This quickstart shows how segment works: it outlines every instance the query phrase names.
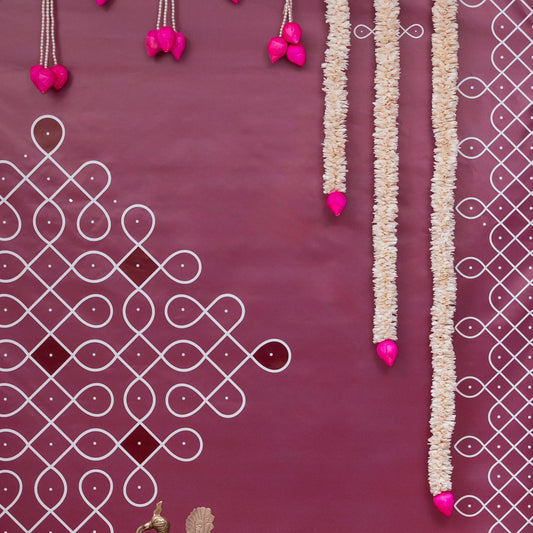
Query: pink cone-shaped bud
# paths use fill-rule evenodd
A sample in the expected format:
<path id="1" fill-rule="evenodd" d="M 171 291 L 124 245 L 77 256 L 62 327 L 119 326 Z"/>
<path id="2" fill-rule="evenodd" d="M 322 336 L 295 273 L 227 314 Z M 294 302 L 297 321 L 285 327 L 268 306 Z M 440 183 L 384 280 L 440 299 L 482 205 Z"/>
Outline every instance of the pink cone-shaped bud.
<path id="1" fill-rule="evenodd" d="M 108 0 L 96 0 L 96 2 L 99 6 L 103 6 Z"/>
<path id="2" fill-rule="evenodd" d="M 237 4 L 239 0 L 232 0 L 233 2 Z"/>
<path id="3" fill-rule="evenodd" d="M 152 57 L 156 54 L 162 50 L 159 44 L 158 38 L 158 34 L 157 30 L 152 30 L 147 33 L 146 38 L 146 45 L 147 51 L 149 56 Z"/>
<path id="4" fill-rule="evenodd" d="M 54 85 L 55 81 L 55 76 L 51 69 L 45 68 L 41 68 L 36 74 L 34 83 L 39 90 L 44 94 Z M 30 74 L 31 77 L 31 71 Z"/>
<path id="5" fill-rule="evenodd" d="M 342 192 L 338 191 L 334 191 L 328 195 L 327 200 L 327 206 L 337 217 L 341 214 L 345 207 L 347 202 L 346 196 Z"/>
<path id="6" fill-rule="evenodd" d="M 306 60 L 306 54 L 304 46 L 301 44 L 289 44 L 287 51 L 287 59 L 291 62 L 301 67 L 305 64 Z"/>
<path id="7" fill-rule="evenodd" d="M 157 31 L 157 36 L 161 49 L 165 52 L 169 52 L 172 48 L 175 42 L 176 36 L 176 32 L 170 27 L 164 26 Z"/>
<path id="8" fill-rule="evenodd" d="M 36 86 L 37 84 L 38 73 L 44 68 L 43 66 L 39 64 L 40 65 L 35 65 L 31 67 L 30 72 L 30 79 Z"/>
<path id="9" fill-rule="evenodd" d="M 454 506 L 454 498 L 452 492 L 443 492 L 433 498 L 434 504 L 440 512 L 444 514 L 445 516 L 450 517 L 452 513 Z"/>
<path id="10" fill-rule="evenodd" d="M 184 35 L 176 31 L 175 37 L 175 41 L 173 47 L 171 48 L 171 52 L 177 61 L 180 59 L 186 47 L 186 39 Z"/>
<path id="11" fill-rule="evenodd" d="M 274 63 L 284 56 L 286 54 L 288 46 L 286 41 L 280 37 L 275 37 L 269 40 L 268 47 L 268 52 L 271 62 Z"/>
<path id="12" fill-rule="evenodd" d="M 395 342 L 391 340 L 387 340 L 380 342 L 377 346 L 377 355 L 390 367 L 392 367 L 395 361 L 398 354 L 398 348 Z"/>
<path id="13" fill-rule="evenodd" d="M 55 76 L 54 88 L 59 91 L 67 82 L 69 76 L 67 68 L 62 65 L 58 64 L 51 68 L 51 70 Z"/>
<path id="14" fill-rule="evenodd" d="M 302 36 L 302 30 L 299 24 L 294 22 L 289 22 L 284 25 L 282 32 L 282 36 L 288 43 L 293 44 L 298 44 Z"/>

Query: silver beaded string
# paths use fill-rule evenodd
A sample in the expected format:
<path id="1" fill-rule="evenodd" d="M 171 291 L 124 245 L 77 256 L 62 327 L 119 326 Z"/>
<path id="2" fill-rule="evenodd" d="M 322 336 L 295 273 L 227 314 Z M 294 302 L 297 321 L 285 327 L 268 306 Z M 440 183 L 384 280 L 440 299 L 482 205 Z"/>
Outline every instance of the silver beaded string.
<path id="1" fill-rule="evenodd" d="M 164 27 L 168 26 L 167 22 L 168 10 L 168 0 L 165 0 L 164 11 L 163 20 L 164 18 L 163 25 Z"/>
<path id="2" fill-rule="evenodd" d="M 286 0 L 284 6 L 282 23 L 280 29 L 279 34 L 280 38 L 282 36 L 283 28 L 287 22 L 292 22 L 292 0 Z"/>
<path id="3" fill-rule="evenodd" d="M 41 13 L 41 28 L 40 45 L 40 49 L 39 64 L 43 66 L 44 58 L 44 43 L 45 39 L 46 9 L 46 4 L 47 0 L 42 0 Z"/>
<path id="4" fill-rule="evenodd" d="M 54 4 L 54 0 L 49 0 L 49 19 L 50 33 L 50 37 L 52 52 L 52 56 L 53 64 L 56 65 L 57 63 L 56 49 L 55 30 L 55 21 Z"/>
<path id="5" fill-rule="evenodd" d="M 159 0 L 158 12 L 156 25 L 156 29 L 159 30 L 161 26 L 161 19 L 162 15 L 163 1 L 165 0 Z"/>
<path id="6" fill-rule="evenodd" d="M 173 30 L 176 31 L 176 23 L 175 21 L 176 17 L 175 0 L 159 0 L 156 28 L 158 31 L 162 26 L 164 27 L 169 26 L 168 22 L 170 17 L 170 24 Z"/>
<path id="7" fill-rule="evenodd" d="M 49 6 L 49 0 L 45 0 L 45 39 L 44 56 L 43 65 L 46 69 L 48 66 L 49 49 L 50 41 L 50 29 Z"/>
<path id="8" fill-rule="evenodd" d="M 41 11 L 41 25 L 40 48 L 39 64 L 41 64 L 44 68 L 48 68 L 50 56 L 51 55 L 54 66 L 58 63 L 56 53 L 55 31 L 54 14 L 54 0 L 42 0 Z"/>
<path id="9" fill-rule="evenodd" d="M 172 29 L 175 31 L 177 31 L 176 24 L 176 17 L 175 0 L 170 0 L 171 10 L 171 17 Z"/>

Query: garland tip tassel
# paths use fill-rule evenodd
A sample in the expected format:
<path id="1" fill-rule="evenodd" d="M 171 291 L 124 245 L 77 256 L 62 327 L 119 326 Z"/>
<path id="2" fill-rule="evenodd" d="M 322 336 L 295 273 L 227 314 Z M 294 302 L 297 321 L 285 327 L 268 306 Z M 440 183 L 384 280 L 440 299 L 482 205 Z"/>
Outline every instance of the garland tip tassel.
<path id="1" fill-rule="evenodd" d="M 384 361 L 387 366 L 392 367 L 397 357 L 398 353 L 398 348 L 396 342 L 392 340 L 386 340 L 379 343 L 378 344 L 376 349 L 378 357 Z"/>
<path id="2" fill-rule="evenodd" d="M 452 492 L 444 492 L 433 497 L 434 504 L 440 512 L 444 514 L 445 516 L 450 517 L 452 513 L 454 506 L 454 498 Z"/>
<path id="3" fill-rule="evenodd" d="M 328 195 L 327 200 L 327 207 L 333 212 L 335 216 L 339 216 L 343 211 L 346 205 L 347 201 L 345 194 L 339 191 L 333 191 Z"/>

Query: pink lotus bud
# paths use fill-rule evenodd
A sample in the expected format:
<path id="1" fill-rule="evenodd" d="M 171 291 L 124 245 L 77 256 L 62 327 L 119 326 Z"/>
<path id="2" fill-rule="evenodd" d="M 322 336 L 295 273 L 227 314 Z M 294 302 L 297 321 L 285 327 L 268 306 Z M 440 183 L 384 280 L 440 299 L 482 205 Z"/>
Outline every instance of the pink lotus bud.
<path id="1" fill-rule="evenodd" d="M 345 207 L 347 202 L 346 196 L 342 192 L 338 191 L 334 191 L 328 195 L 327 200 L 327 206 L 337 217 L 341 214 Z"/>
<path id="2" fill-rule="evenodd" d="M 43 66 L 39 64 L 40 65 L 35 65 L 31 67 L 30 72 L 30 79 L 36 86 L 38 74 L 44 67 Z"/>
<path id="3" fill-rule="evenodd" d="M 99 6 L 103 6 L 108 0 L 96 0 L 96 2 Z"/>
<path id="4" fill-rule="evenodd" d="M 180 59 L 185 49 L 186 45 L 186 39 L 184 35 L 176 31 L 175 37 L 175 41 L 171 51 L 176 60 Z"/>
<path id="5" fill-rule="evenodd" d="M 282 32 L 282 36 L 288 43 L 293 44 L 298 44 L 302 36 L 302 30 L 299 24 L 294 22 L 289 22 L 284 25 Z"/>
<path id="6" fill-rule="evenodd" d="M 434 504 L 440 512 L 444 514 L 445 516 L 450 517 L 452 513 L 454 506 L 454 498 L 452 492 L 444 492 L 438 495 L 433 498 Z"/>
<path id="7" fill-rule="evenodd" d="M 37 71 L 36 76 L 34 73 L 35 79 L 34 83 L 39 90 L 44 94 L 54 85 L 55 81 L 55 76 L 52 70 L 44 67 Z M 30 78 L 31 76 L 31 70 L 30 72 Z"/>
<path id="8" fill-rule="evenodd" d="M 146 45 L 147 51 L 149 56 L 152 57 L 156 54 L 162 50 L 159 44 L 158 38 L 158 34 L 157 30 L 152 30 L 147 33 L 146 40 Z"/>
<path id="9" fill-rule="evenodd" d="M 306 54 L 304 46 L 301 44 L 289 44 L 287 51 L 287 59 L 291 62 L 301 67 L 305 64 L 306 60 Z"/>
<path id="10" fill-rule="evenodd" d="M 157 32 L 157 36 L 161 49 L 165 52 L 169 52 L 173 46 L 175 42 L 176 37 L 176 33 L 171 27 L 165 26 L 160 28 Z"/>
<path id="11" fill-rule="evenodd" d="M 395 361 L 398 354 L 398 348 L 396 344 L 393 340 L 387 340 L 380 342 L 377 346 L 377 353 L 378 357 L 382 359 L 389 367 L 392 367 Z"/>
<path id="12" fill-rule="evenodd" d="M 286 54 L 288 45 L 284 39 L 280 37 L 271 38 L 268 44 L 268 51 L 271 62 L 273 63 L 277 61 Z"/>
<path id="13" fill-rule="evenodd" d="M 67 68 L 62 65 L 58 64 L 51 68 L 51 70 L 55 76 L 54 88 L 59 91 L 67 82 L 69 76 Z"/>

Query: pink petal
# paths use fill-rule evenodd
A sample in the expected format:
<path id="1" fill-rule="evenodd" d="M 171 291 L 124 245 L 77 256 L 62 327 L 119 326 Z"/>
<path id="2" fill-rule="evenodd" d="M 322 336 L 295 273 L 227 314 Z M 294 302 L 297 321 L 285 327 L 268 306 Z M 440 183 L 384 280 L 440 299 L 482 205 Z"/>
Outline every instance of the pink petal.
<path id="1" fill-rule="evenodd" d="M 302 36 L 302 30 L 299 24 L 294 22 L 289 22 L 284 25 L 282 32 L 282 36 L 288 43 L 293 44 L 298 44 Z"/>
<path id="2" fill-rule="evenodd" d="M 103 6 L 108 0 L 96 0 L 96 2 L 99 6 Z"/>
<path id="3" fill-rule="evenodd" d="M 452 492 L 443 492 L 433 498 L 434 504 L 440 512 L 444 514 L 445 516 L 450 517 L 452 513 L 454 506 L 454 498 Z"/>
<path id="4" fill-rule="evenodd" d="M 165 52 L 169 52 L 173 46 L 175 42 L 176 37 L 176 33 L 171 27 L 165 26 L 157 30 L 157 36 L 161 49 Z"/>
<path id="5" fill-rule="evenodd" d="M 395 361 L 398 354 L 398 348 L 396 344 L 393 340 L 387 340 L 380 342 L 377 346 L 377 355 L 390 367 L 392 367 Z"/>
<path id="6" fill-rule="evenodd" d="M 146 46 L 149 56 L 152 57 L 156 54 L 162 50 L 159 44 L 158 38 L 158 34 L 157 30 L 152 30 L 147 33 L 146 38 Z"/>
<path id="7" fill-rule="evenodd" d="M 347 202 L 346 196 L 342 192 L 338 191 L 334 191 L 328 195 L 327 200 L 327 206 L 337 217 L 341 214 L 345 207 Z"/>
<path id="8" fill-rule="evenodd" d="M 171 52 L 177 61 L 180 59 L 186 47 L 186 39 L 184 35 L 176 31 L 175 37 L 175 41 L 173 47 L 171 48 Z"/>
<path id="9" fill-rule="evenodd" d="M 63 65 L 57 64 L 50 69 L 54 73 L 55 77 L 54 88 L 59 91 L 67 82 L 69 77 L 68 70 Z"/>
<path id="10" fill-rule="evenodd" d="M 277 61 L 286 54 L 288 45 L 284 39 L 280 37 L 275 37 L 269 40 L 268 47 L 268 51 L 271 62 L 273 63 Z"/>
<path id="11" fill-rule="evenodd" d="M 306 54 L 304 46 L 301 44 L 289 44 L 287 51 L 287 59 L 293 63 L 299 66 L 303 66 L 306 61 Z"/>

